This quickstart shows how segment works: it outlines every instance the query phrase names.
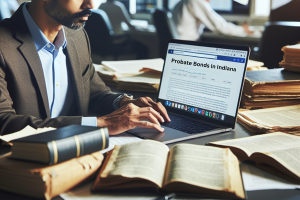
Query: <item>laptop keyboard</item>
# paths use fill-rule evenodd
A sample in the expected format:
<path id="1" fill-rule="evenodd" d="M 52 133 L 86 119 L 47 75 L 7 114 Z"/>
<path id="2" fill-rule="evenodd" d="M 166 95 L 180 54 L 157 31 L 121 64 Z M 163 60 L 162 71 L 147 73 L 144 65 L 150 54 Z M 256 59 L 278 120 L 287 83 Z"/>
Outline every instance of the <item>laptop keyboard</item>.
<path id="1" fill-rule="evenodd" d="M 172 115 L 174 114 L 169 113 L 169 116 L 171 120 L 171 122 L 165 123 L 161 123 L 161 125 L 178 130 L 189 134 L 194 134 L 209 131 L 215 129 L 219 128 L 218 127 L 211 125 L 199 122 L 199 121 L 194 120 L 187 118 L 181 117 L 177 115 Z"/>

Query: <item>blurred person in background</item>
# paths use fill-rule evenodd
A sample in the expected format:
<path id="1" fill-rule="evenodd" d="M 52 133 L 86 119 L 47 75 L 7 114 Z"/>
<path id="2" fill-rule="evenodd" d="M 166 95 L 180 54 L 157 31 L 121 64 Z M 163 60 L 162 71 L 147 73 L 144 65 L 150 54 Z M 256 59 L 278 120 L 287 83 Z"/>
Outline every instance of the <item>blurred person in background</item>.
<path id="1" fill-rule="evenodd" d="M 172 12 L 174 21 L 177 27 L 178 32 L 181 39 L 186 40 L 198 40 L 201 36 L 205 27 L 214 32 L 217 32 L 225 35 L 236 36 L 241 36 L 254 33 L 249 30 L 249 24 L 243 24 L 242 26 L 238 26 L 232 23 L 227 22 L 224 18 L 214 11 L 209 2 L 211 0 L 181 0 L 174 8 Z"/>

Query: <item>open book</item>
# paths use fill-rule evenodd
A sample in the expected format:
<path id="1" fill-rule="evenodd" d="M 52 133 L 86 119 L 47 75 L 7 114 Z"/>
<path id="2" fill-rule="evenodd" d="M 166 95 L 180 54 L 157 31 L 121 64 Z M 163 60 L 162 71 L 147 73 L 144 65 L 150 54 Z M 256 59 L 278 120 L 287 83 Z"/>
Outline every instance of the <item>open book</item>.
<path id="1" fill-rule="evenodd" d="M 139 142 L 117 146 L 109 153 L 92 188 L 93 191 L 99 191 L 115 189 L 150 187 L 158 187 L 168 192 L 178 192 L 199 193 L 205 195 L 212 195 L 217 197 L 245 199 L 245 194 L 240 173 L 239 162 L 230 150 L 226 149 L 204 146 L 188 144 L 179 144 L 169 149 L 166 145 L 156 141 L 148 140 L 144 140 Z"/>
<path id="2" fill-rule="evenodd" d="M 252 132 L 262 133 L 271 132 L 299 132 L 300 130 L 300 105 L 293 106 L 289 106 L 273 108 L 253 110 L 245 110 L 243 111 L 239 110 L 238 115 L 238 122 L 240 123 Z"/>
<path id="3" fill-rule="evenodd" d="M 290 180 L 298 183 L 300 182 L 300 137 L 279 132 L 275 132 L 277 133 L 272 133 L 244 138 L 230 140 L 215 142 L 211 142 L 208 144 L 220 147 L 230 148 L 237 157 L 242 160 L 250 160 L 255 161 L 257 166 Z"/>

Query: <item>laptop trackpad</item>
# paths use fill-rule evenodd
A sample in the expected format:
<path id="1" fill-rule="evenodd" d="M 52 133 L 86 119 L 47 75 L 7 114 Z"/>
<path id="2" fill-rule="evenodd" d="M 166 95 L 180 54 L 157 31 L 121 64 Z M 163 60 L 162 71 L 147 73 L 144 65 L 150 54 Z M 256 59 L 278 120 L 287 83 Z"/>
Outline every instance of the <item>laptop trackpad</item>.
<path id="1" fill-rule="evenodd" d="M 158 131 L 154 129 L 137 127 L 133 129 L 126 131 L 128 132 L 143 138 L 146 139 L 150 139 L 160 141 L 162 142 L 172 140 L 178 138 L 186 137 L 191 135 L 177 130 L 162 126 L 165 130 L 162 134 Z"/>

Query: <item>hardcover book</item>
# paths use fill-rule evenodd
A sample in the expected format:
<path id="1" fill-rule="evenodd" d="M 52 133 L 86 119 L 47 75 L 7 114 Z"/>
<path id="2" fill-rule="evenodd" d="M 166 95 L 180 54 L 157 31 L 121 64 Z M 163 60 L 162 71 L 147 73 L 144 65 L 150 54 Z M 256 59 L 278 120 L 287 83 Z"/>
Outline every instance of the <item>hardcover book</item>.
<path id="1" fill-rule="evenodd" d="M 242 108 L 250 109 L 279 107 L 282 106 L 296 105 L 300 104 L 300 74 L 299 74 L 282 69 L 268 69 L 270 70 L 252 71 L 247 71 L 246 75 L 241 103 Z"/>
<path id="2" fill-rule="evenodd" d="M 98 151 L 102 150 L 108 147 L 109 143 L 109 136 L 107 128 L 102 128 L 86 126 L 74 125 L 69 126 L 50 131 L 37 134 L 10 141 L 13 143 L 12 150 L 12 154 L 10 158 L 20 159 L 50 164 L 50 165 L 59 163 L 67 160 Z"/>
<path id="3" fill-rule="evenodd" d="M 170 192 L 196 194 L 223 198 L 240 199 L 244 199 L 246 194 L 244 190 L 239 166 L 239 162 L 234 154 L 228 149 L 188 144 L 180 144 L 176 145 L 170 149 L 164 144 L 156 141 L 148 140 L 144 140 L 139 142 L 117 146 L 108 154 L 104 162 L 96 180 L 92 188 L 93 191 L 104 191 L 117 189 L 140 188 L 161 188 L 163 191 Z"/>
<path id="4" fill-rule="evenodd" d="M 300 137 L 280 132 L 275 132 L 277 133 L 272 133 L 244 138 L 215 142 L 211 142 L 208 144 L 212 145 L 225 148 L 230 148 L 237 157 L 242 160 L 251 160 L 255 162 L 257 166 L 296 183 L 300 183 L 300 141 Z"/>

